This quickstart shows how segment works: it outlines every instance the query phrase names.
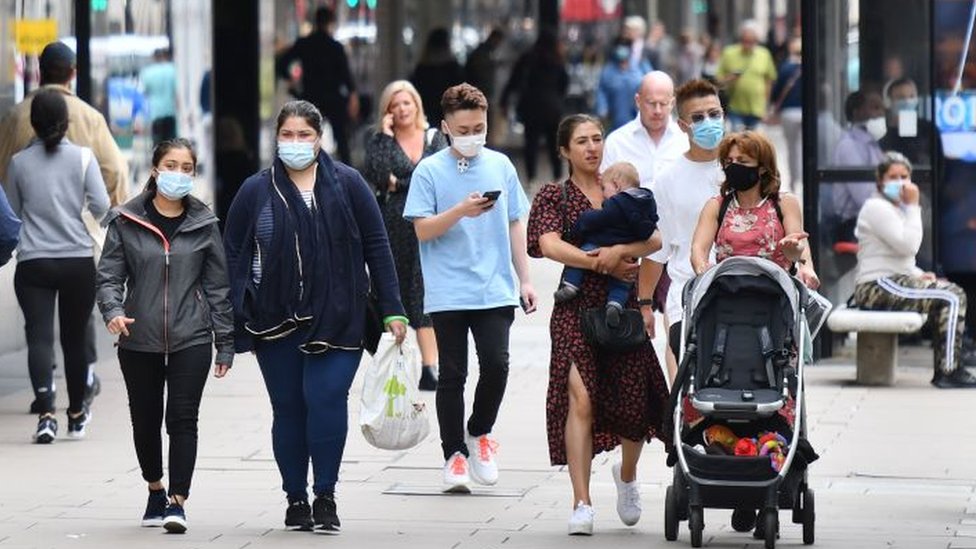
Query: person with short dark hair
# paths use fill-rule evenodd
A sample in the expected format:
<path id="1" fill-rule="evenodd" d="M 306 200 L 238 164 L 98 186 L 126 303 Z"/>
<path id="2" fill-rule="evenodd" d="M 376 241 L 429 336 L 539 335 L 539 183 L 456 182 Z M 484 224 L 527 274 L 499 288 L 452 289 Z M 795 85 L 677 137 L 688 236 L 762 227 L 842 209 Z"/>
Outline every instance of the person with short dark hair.
<path id="1" fill-rule="evenodd" d="M 109 210 L 110 201 L 91 149 L 72 144 L 66 137 L 69 124 L 68 108 L 62 91 L 46 87 L 31 97 L 30 120 L 37 138 L 12 158 L 7 171 L 10 203 L 15 214 L 23 220 L 14 283 L 18 301 L 24 314 L 30 376 L 39 418 L 34 440 L 38 443 L 52 443 L 57 435 L 58 425 L 55 419 L 55 398 L 52 365 L 54 361 L 54 314 L 57 301 L 61 343 L 69 400 L 67 424 L 69 438 L 83 438 L 91 415 L 87 393 L 89 372 L 86 348 L 86 327 L 91 317 L 95 299 L 95 271 L 93 243 L 80 214 L 85 206 L 97 220 Z"/>
<path id="2" fill-rule="evenodd" d="M 345 163 L 350 162 L 348 134 L 350 126 L 359 115 L 359 98 L 347 55 L 343 46 L 333 36 L 335 13 L 330 7 L 320 6 L 315 12 L 315 26 L 313 32 L 299 39 L 277 59 L 276 65 L 279 78 L 290 80 L 290 66 L 297 61 L 301 66 L 301 92 L 297 98 L 311 102 L 326 118 L 331 127 L 339 158 Z"/>
<path id="3" fill-rule="evenodd" d="M 107 215 L 108 232 L 97 273 L 98 305 L 109 332 L 117 337 L 118 357 L 128 396 L 135 448 L 142 475 L 150 490 L 141 526 L 161 526 L 171 533 L 184 533 L 188 527 L 184 510 L 196 461 L 199 409 L 215 345 L 217 350 L 213 372 L 218 379 L 227 374 L 233 362 L 233 323 L 225 257 L 216 217 L 204 203 L 190 195 L 197 166 L 196 153 L 186 139 L 165 141 L 154 147 L 150 177 L 143 192 Z M 169 501 L 163 481 L 163 447 L 161 433 L 164 418 L 169 441 Z"/>
<path id="4" fill-rule="evenodd" d="M 440 124 L 444 116 L 440 102 L 445 90 L 464 81 L 464 70 L 457 60 L 451 48 L 450 35 L 446 28 L 434 28 L 428 35 L 421 57 L 408 79 L 417 89 L 422 99 L 424 110 L 430 123 L 436 126 Z"/>
<path id="5" fill-rule="evenodd" d="M 413 223 L 419 241 L 424 284 L 424 312 L 431 316 L 436 336 L 440 365 L 436 402 L 443 458 L 445 490 L 467 492 L 472 479 L 487 486 L 497 483 L 496 443 L 492 433 L 507 385 L 509 361 L 509 333 L 520 299 L 526 314 L 535 310 L 538 300 L 529 278 L 525 230 L 521 217 L 528 212 L 528 202 L 511 161 L 504 154 L 485 148 L 488 104 L 482 92 L 468 83 L 447 88 L 440 102 L 445 116 L 440 128 L 450 139 L 451 147 L 424 158 L 414 170 L 402 216 Z M 465 425 L 464 389 L 468 371 L 468 333 L 472 334 L 478 351 L 480 372 L 471 415 Z"/>
<path id="6" fill-rule="evenodd" d="M 232 203 L 226 223 L 224 239 L 229 268 L 236 329 L 236 351 L 255 352 L 274 411 L 272 439 L 275 458 L 288 500 L 284 525 L 304 530 L 319 529 L 335 533 L 340 529 L 335 492 L 348 429 L 348 394 L 361 359 L 367 314 L 367 295 L 372 282 L 385 327 L 402 343 L 407 324 L 388 238 L 375 196 L 356 169 L 332 160 L 321 148 L 323 116 L 313 104 L 299 100 L 286 103 L 278 114 L 276 128 L 277 149 L 271 166 L 247 178 Z M 313 469 L 314 504 L 308 505 L 308 473 L 310 461 Z"/>

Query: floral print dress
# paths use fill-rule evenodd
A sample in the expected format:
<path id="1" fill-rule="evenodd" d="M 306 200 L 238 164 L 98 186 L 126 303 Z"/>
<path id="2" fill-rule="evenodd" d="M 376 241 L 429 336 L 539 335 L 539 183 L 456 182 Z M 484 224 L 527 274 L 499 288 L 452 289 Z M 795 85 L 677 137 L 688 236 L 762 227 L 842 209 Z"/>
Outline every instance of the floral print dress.
<path id="1" fill-rule="evenodd" d="M 662 426 L 668 415 L 668 390 L 663 372 L 650 342 L 641 350 L 618 354 L 604 352 L 587 344 L 581 332 L 580 313 L 584 308 L 604 307 L 607 299 L 607 277 L 587 271 L 579 294 L 575 299 L 555 305 L 550 322 L 551 355 L 546 406 L 546 416 L 550 460 L 553 465 L 566 465 L 565 438 L 565 425 L 569 409 L 568 380 L 571 366 L 575 364 L 592 402 L 594 415 L 593 436 L 593 455 L 616 448 L 622 437 L 632 440 L 647 440 L 663 437 Z M 533 257 L 543 257 L 539 242 L 541 236 L 548 233 L 562 234 L 565 226 L 572 226 L 580 215 L 593 207 L 586 195 L 570 181 L 545 185 L 535 197 L 528 222 L 528 254 Z M 636 309 L 636 294 L 632 291 L 626 306 Z M 568 241 L 578 247 L 583 243 L 577 239 Z M 563 201 L 563 185 L 567 185 L 565 205 Z"/>

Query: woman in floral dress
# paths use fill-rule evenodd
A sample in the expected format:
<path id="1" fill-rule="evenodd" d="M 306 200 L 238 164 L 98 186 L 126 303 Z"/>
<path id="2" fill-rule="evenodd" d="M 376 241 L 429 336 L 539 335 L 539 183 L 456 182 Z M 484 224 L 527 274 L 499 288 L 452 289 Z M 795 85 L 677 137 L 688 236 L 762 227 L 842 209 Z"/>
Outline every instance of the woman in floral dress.
<path id="1" fill-rule="evenodd" d="M 401 291 L 401 299 L 411 324 L 416 330 L 423 366 L 420 389 L 436 390 L 437 348 L 430 317 L 423 313 L 424 288 L 419 258 L 419 246 L 413 225 L 403 219 L 402 215 L 413 170 L 421 159 L 447 146 L 446 138 L 437 129 L 429 128 L 418 92 L 408 81 L 400 80 L 388 84 L 380 96 L 378 128 L 366 144 L 366 164 L 363 174 L 373 187 L 378 197 L 390 241 Z"/>
<path id="2" fill-rule="evenodd" d="M 563 120 L 556 134 L 561 155 L 567 159 L 570 167 L 570 179 L 544 186 L 535 197 L 528 224 L 529 254 L 534 257 L 545 257 L 566 265 L 588 269 L 578 298 L 554 306 L 550 327 L 552 344 L 547 404 L 547 425 L 550 459 L 553 465 L 568 465 L 573 491 L 573 511 L 569 524 L 569 534 L 592 534 L 593 512 L 589 489 L 593 456 L 622 445 L 622 461 L 612 467 L 618 495 L 617 510 L 624 524 L 633 525 L 639 519 L 641 510 L 636 468 L 644 442 L 662 435 L 662 423 L 666 418 L 667 384 L 651 344 L 629 353 L 610 353 L 591 346 L 584 340 L 580 327 L 580 313 L 584 308 L 603 307 L 606 303 L 608 275 L 631 281 L 637 277 L 637 264 L 630 259 L 650 254 L 661 246 L 657 231 L 649 240 L 599 249 L 598 254 L 588 254 L 580 250 L 581 241 L 567 237 L 566 232 L 583 212 L 600 207 L 603 197 L 598 171 L 603 153 L 603 129 L 599 119 L 586 115 L 571 115 Z M 632 293 L 626 307 L 636 309 L 636 294 Z"/>

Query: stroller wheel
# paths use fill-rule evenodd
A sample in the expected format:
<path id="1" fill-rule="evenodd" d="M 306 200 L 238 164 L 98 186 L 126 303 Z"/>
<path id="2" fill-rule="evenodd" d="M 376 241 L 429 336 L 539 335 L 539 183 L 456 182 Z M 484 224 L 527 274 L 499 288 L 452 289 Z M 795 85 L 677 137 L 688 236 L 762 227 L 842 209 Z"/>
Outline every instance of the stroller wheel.
<path id="1" fill-rule="evenodd" d="M 763 526 L 766 549 L 774 549 L 778 535 L 778 511 L 775 509 L 766 509 L 763 513 Z"/>
<path id="2" fill-rule="evenodd" d="M 733 512 L 731 518 L 731 525 L 734 530 L 738 532 L 747 532 L 752 531 L 756 524 L 757 516 L 756 510 L 749 508 L 736 508 Z"/>
<path id="3" fill-rule="evenodd" d="M 669 486 L 666 491 L 665 510 L 664 519 L 665 517 L 665 539 L 668 541 L 675 541 L 678 536 L 679 521 L 678 516 L 677 499 L 674 486 Z"/>
<path id="4" fill-rule="evenodd" d="M 697 548 L 702 546 L 704 525 L 703 518 L 703 510 L 701 506 L 692 506 L 689 511 L 689 525 L 691 541 L 691 546 Z"/>
<path id="5" fill-rule="evenodd" d="M 803 541 L 804 545 L 812 545 L 815 540 L 815 502 L 813 490 L 808 488 L 804 493 L 803 510 L 803 521 L 802 525 Z"/>

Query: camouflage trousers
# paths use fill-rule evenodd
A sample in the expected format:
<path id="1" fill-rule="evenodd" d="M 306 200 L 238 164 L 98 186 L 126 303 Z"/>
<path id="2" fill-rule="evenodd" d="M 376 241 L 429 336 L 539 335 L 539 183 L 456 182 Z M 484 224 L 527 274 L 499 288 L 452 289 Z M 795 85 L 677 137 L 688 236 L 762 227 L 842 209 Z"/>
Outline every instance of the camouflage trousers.
<path id="1" fill-rule="evenodd" d="M 966 295 L 962 288 L 955 284 L 945 280 L 924 280 L 917 276 L 905 275 L 896 275 L 880 278 L 876 281 L 857 284 L 853 299 L 859 307 L 866 309 L 900 311 L 912 311 L 926 314 L 934 332 L 935 350 L 935 368 L 944 373 L 950 373 L 959 367 L 962 354 L 962 341 L 967 303 Z"/>

